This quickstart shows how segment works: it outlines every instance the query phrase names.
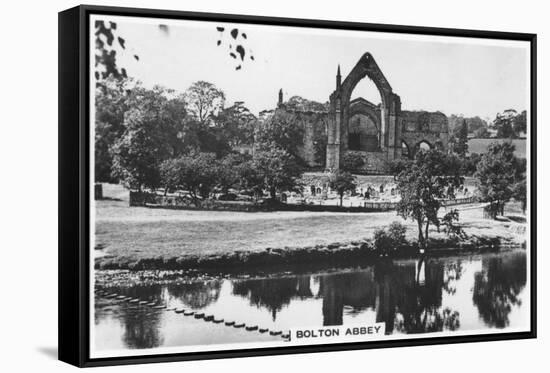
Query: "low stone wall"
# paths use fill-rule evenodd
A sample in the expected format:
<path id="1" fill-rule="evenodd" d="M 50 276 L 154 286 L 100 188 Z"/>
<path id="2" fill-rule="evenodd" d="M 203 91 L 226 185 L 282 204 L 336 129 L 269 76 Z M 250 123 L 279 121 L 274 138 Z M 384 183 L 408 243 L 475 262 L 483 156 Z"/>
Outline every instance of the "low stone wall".
<path id="1" fill-rule="evenodd" d="M 360 206 L 314 205 L 316 204 L 289 204 L 280 202 L 260 203 L 241 201 L 230 201 L 202 200 L 195 204 L 189 199 L 185 197 L 156 195 L 152 193 L 136 192 L 130 191 L 130 206 L 137 206 L 153 208 L 179 209 L 186 210 L 202 210 L 225 211 L 248 212 L 291 211 L 334 212 L 364 213 L 367 212 L 381 212 L 395 210 L 397 207 L 397 202 L 362 202 Z M 443 201 L 442 206 L 450 206 L 473 203 L 477 202 L 477 198 L 472 197 Z"/>
<path id="2" fill-rule="evenodd" d="M 130 206 L 137 206 L 153 208 L 179 209 L 194 210 L 214 210 L 237 211 L 252 212 L 269 210 L 252 202 L 240 201 L 227 201 L 205 200 L 199 200 L 196 204 L 188 197 L 175 196 L 169 195 L 167 196 L 157 195 L 153 193 L 130 191 Z"/>

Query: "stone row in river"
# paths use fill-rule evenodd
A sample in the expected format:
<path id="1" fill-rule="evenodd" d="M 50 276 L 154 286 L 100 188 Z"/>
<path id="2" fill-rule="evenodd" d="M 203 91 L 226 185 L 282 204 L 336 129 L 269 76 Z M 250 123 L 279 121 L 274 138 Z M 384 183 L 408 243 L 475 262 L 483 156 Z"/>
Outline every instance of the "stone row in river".
<path id="1" fill-rule="evenodd" d="M 159 304 L 155 302 L 143 300 L 136 298 L 115 293 L 110 293 L 104 290 L 96 289 L 95 294 L 118 301 L 131 303 L 149 307 L 152 309 L 163 309 L 187 316 L 192 316 L 196 319 L 202 319 L 207 322 L 212 322 L 215 324 L 223 324 L 228 327 L 231 326 L 235 328 L 243 328 L 248 331 L 257 331 L 260 333 L 268 333 L 272 336 L 276 336 L 280 335 L 283 339 L 287 340 L 290 338 L 290 334 L 283 334 L 283 332 L 279 330 L 275 331 L 268 328 L 261 328 L 256 325 L 247 325 L 244 323 L 239 323 L 235 321 L 227 321 L 222 318 L 217 318 L 213 315 L 207 315 L 202 312 L 197 312 L 181 308 L 171 307 L 169 308 L 165 305 Z"/>

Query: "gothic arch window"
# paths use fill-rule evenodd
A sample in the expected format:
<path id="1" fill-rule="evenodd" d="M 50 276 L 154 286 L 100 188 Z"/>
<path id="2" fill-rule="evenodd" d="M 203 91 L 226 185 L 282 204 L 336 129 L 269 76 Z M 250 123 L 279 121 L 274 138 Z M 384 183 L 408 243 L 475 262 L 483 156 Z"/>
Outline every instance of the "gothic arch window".
<path id="1" fill-rule="evenodd" d="M 409 147 L 405 141 L 402 141 L 402 151 L 401 153 L 402 157 L 406 158 L 410 158 L 411 156 L 410 152 Z"/>
<path id="2" fill-rule="evenodd" d="M 415 156 L 416 155 L 420 153 L 420 152 L 427 151 L 433 148 L 431 144 L 425 140 L 423 140 L 416 144 Z"/>
<path id="3" fill-rule="evenodd" d="M 368 115 L 361 113 L 357 113 L 352 115 L 349 121 L 348 132 L 348 148 L 351 150 L 371 152 L 377 151 L 379 147 L 379 141 L 380 131 L 376 122 Z"/>

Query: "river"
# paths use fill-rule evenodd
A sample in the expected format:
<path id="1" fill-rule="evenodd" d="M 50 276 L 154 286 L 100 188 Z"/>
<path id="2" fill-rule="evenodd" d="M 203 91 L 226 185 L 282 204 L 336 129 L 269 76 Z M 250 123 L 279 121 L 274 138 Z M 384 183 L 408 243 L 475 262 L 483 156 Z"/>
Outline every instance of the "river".
<path id="1" fill-rule="evenodd" d="M 528 303 L 526 288 L 526 255 L 524 251 L 463 257 L 431 258 L 424 261 L 414 260 L 389 261 L 354 269 L 342 269 L 303 275 L 282 274 L 259 278 L 219 278 L 178 283 L 113 287 L 96 294 L 94 328 L 96 350 L 130 349 L 279 340 L 292 328 L 337 325 L 354 325 L 381 322 L 386 323 L 386 334 L 473 330 L 492 328 L 524 327 Z M 147 301 L 149 305 L 139 304 L 136 299 Z"/>

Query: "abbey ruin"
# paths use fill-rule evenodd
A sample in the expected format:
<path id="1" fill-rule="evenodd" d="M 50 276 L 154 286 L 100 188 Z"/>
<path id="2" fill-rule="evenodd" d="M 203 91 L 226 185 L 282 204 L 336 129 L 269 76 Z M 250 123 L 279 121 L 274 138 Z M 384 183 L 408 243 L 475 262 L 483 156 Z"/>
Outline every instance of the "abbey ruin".
<path id="1" fill-rule="evenodd" d="M 401 97 L 395 93 L 370 53 L 365 53 L 343 81 L 338 65 L 336 77 L 336 88 L 330 95 L 328 104 L 301 105 L 291 100 L 285 103 L 280 90 L 278 104 L 275 113 L 282 112 L 292 115 L 295 120 L 303 129 L 303 145 L 300 150 L 302 160 L 311 167 L 324 168 L 328 170 L 335 170 L 345 167 L 357 172 L 379 174 L 387 172 L 390 161 L 404 157 L 413 158 L 419 149 L 436 147 L 447 151 L 449 134 L 447 117 L 442 112 L 406 111 L 401 109 Z M 377 105 L 361 97 L 352 100 L 351 96 L 357 84 L 364 78 L 370 78 L 381 95 L 381 103 Z M 354 160 L 354 165 L 350 167 L 350 159 Z"/>

